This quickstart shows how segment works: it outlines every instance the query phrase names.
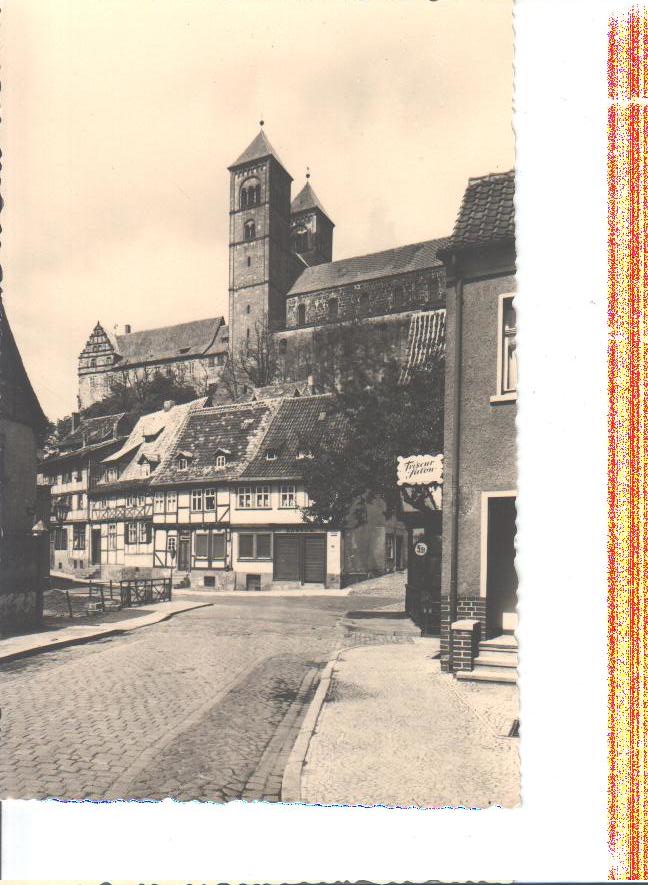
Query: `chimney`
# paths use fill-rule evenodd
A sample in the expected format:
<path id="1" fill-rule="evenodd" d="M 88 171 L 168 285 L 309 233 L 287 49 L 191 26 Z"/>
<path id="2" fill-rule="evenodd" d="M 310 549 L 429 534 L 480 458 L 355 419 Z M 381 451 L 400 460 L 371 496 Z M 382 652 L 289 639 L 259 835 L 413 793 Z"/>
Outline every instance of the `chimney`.
<path id="1" fill-rule="evenodd" d="M 131 325 L 129 324 L 125 324 L 124 327 L 124 334 L 130 334 L 131 332 Z"/>
<path id="2" fill-rule="evenodd" d="M 78 430 L 80 426 L 80 413 L 77 411 L 71 413 L 71 432 Z"/>
<path id="3" fill-rule="evenodd" d="M 309 391 L 312 393 L 316 392 L 315 391 L 314 375 L 313 374 L 309 374 L 307 379 L 307 383 Z"/>
<path id="4" fill-rule="evenodd" d="M 171 410 L 175 405 L 175 401 L 173 400 L 166 400 L 163 405 L 164 411 L 167 412 Z"/>

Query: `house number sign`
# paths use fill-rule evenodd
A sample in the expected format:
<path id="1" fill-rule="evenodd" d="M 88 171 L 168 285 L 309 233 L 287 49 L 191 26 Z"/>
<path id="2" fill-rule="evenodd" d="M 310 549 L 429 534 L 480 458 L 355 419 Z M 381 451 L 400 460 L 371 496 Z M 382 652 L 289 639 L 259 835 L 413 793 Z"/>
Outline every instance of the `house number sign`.
<path id="1" fill-rule="evenodd" d="M 418 542 L 414 547 L 414 551 L 417 556 L 424 556 L 427 552 L 428 548 L 426 543 L 422 542 Z"/>

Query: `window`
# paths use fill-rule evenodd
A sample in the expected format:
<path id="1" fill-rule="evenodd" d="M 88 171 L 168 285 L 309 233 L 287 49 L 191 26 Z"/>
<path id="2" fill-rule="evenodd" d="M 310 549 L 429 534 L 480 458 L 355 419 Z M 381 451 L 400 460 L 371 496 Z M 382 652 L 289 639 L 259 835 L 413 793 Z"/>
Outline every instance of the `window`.
<path id="1" fill-rule="evenodd" d="M 191 503 L 191 507 L 192 511 L 202 511 L 203 507 L 203 493 L 202 489 L 194 489 L 192 492 Z"/>
<path id="2" fill-rule="evenodd" d="M 176 512 L 177 508 L 177 493 L 174 491 L 166 493 L 166 509 L 168 513 Z"/>
<path id="3" fill-rule="evenodd" d="M 71 472 L 64 472 L 62 476 L 62 481 L 63 483 L 67 483 L 71 482 L 72 475 Z"/>
<path id="4" fill-rule="evenodd" d="M 246 314 L 250 314 L 251 310 L 251 307 L 249 303 L 247 306 L 246 304 Z"/>
<path id="5" fill-rule="evenodd" d="M 298 226 L 294 233 L 294 248 L 296 252 L 303 252 L 308 251 L 309 246 L 308 237 L 308 232 L 305 226 Z"/>
<path id="6" fill-rule="evenodd" d="M 273 461 L 277 459 L 277 450 L 275 449 L 268 449 L 266 452 L 266 456 L 265 456 L 267 461 Z"/>
<path id="7" fill-rule="evenodd" d="M 180 455 L 177 459 L 177 465 L 178 469 L 183 470 L 187 469 L 188 465 L 188 461 L 186 457 Z"/>
<path id="8" fill-rule="evenodd" d="M 218 354 L 216 358 L 217 365 L 224 365 L 225 361 L 225 354 Z"/>
<path id="9" fill-rule="evenodd" d="M 216 361 L 214 356 L 210 356 L 208 359 L 208 366 L 212 367 L 215 366 Z"/>
<path id="10" fill-rule="evenodd" d="M 73 550 L 85 550 L 85 525 L 74 525 L 73 528 Z"/>
<path id="11" fill-rule="evenodd" d="M 394 534 L 385 534 L 385 551 L 386 559 L 391 560 L 394 558 Z"/>
<path id="12" fill-rule="evenodd" d="M 108 523 L 108 550 L 116 550 L 117 544 L 117 527 L 116 523 Z"/>
<path id="13" fill-rule="evenodd" d="M 195 535 L 195 557 L 202 559 L 206 559 L 208 555 L 208 532 L 197 532 Z"/>
<path id="14" fill-rule="evenodd" d="M 126 532 L 126 543 L 129 545 L 135 545 L 137 542 L 137 523 L 131 522 L 127 523 Z"/>
<path id="15" fill-rule="evenodd" d="M 226 455 L 222 454 L 218 454 L 215 460 L 215 464 L 216 468 L 225 468 L 227 460 Z"/>
<path id="16" fill-rule="evenodd" d="M 334 321 L 338 319 L 338 300 L 335 298 L 333 298 L 328 301 L 327 310 L 328 308 L 328 317 L 329 321 Z"/>
<path id="17" fill-rule="evenodd" d="M 211 534 L 212 548 L 211 559 L 225 559 L 225 534 L 221 532 Z"/>
<path id="18" fill-rule="evenodd" d="M 156 492 L 154 498 L 154 513 L 164 513 L 165 509 L 165 496 L 164 492 Z"/>
<path id="19" fill-rule="evenodd" d="M 270 507 L 270 489 L 268 485 L 262 486 L 239 486 L 237 493 L 237 505 L 239 509 L 246 509 L 257 508 L 266 509 Z"/>
<path id="20" fill-rule="evenodd" d="M 296 489 L 294 485 L 280 485 L 280 508 L 294 508 L 296 505 Z"/>
<path id="21" fill-rule="evenodd" d="M 76 501 L 77 509 L 83 509 L 85 505 L 84 496 L 83 492 L 76 495 Z"/>
<path id="22" fill-rule="evenodd" d="M 297 325 L 301 326 L 305 325 L 306 321 L 306 304 L 299 304 L 297 310 Z"/>
<path id="23" fill-rule="evenodd" d="M 177 550 L 177 536 L 169 534 L 167 537 L 167 552 L 172 555 L 172 558 L 174 558 Z"/>
<path id="24" fill-rule="evenodd" d="M 244 238 L 246 241 L 250 241 L 254 239 L 256 234 L 255 227 L 255 222 L 252 220 L 247 220 L 244 225 Z"/>
<path id="25" fill-rule="evenodd" d="M 151 540 L 151 524 L 148 522 L 141 522 L 137 525 L 139 526 L 138 539 L 140 543 L 145 544 L 149 544 Z"/>
<path id="26" fill-rule="evenodd" d="M 243 209 L 255 206 L 260 204 L 261 187 L 257 179 L 249 179 L 243 183 L 240 193 L 240 208 Z"/>
<path id="27" fill-rule="evenodd" d="M 67 529 L 65 528 L 58 527 L 55 529 L 54 542 L 55 549 L 60 550 L 67 550 Z"/>
<path id="28" fill-rule="evenodd" d="M 151 464 L 147 460 L 143 460 L 141 464 L 141 475 L 145 477 L 150 475 L 151 471 Z"/>
<path id="29" fill-rule="evenodd" d="M 271 533 L 239 533 L 239 559 L 271 559 L 272 555 L 272 537 Z"/>
<path id="30" fill-rule="evenodd" d="M 498 349 L 497 388 L 495 397 L 491 397 L 491 401 L 513 400 L 516 398 L 517 382 L 516 318 L 516 314 L 513 302 L 514 296 L 510 295 L 504 295 L 499 298 L 498 315 Z"/>
<path id="31" fill-rule="evenodd" d="M 209 488 L 205 490 L 205 511 L 216 511 L 216 490 L 213 488 Z"/>

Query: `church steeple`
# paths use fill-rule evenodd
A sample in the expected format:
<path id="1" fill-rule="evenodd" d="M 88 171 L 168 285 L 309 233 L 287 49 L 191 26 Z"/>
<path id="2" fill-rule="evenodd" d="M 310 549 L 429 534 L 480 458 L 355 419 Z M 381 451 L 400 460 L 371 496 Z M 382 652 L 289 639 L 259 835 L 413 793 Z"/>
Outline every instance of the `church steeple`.
<path id="1" fill-rule="evenodd" d="M 285 297 L 298 273 L 297 260 L 290 248 L 290 216 L 291 178 L 262 127 L 253 140 L 229 168 L 230 175 L 230 348 L 237 354 L 248 346 L 254 346 L 258 333 L 264 329 L 275 330 L 285 324 Z"/>
<path id="2" fill-rule="evenodd" d="M 332 262 L 332 245 L 334 224 L 318 198 L 310 183 L 310 170 L 306 175 L 306 183 L 291 204 L 291 246 L 309 266 Z"/>

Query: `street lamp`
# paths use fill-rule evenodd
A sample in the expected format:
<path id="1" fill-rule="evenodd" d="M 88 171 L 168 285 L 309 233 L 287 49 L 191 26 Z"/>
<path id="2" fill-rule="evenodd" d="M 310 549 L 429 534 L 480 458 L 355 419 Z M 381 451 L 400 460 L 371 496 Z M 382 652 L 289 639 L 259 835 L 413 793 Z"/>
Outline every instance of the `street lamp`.
<path id="1" fill-rule="evenodd" d="M 55 520 L 60 526 L 64 523 L 71 509 L 71 505 L 63 498 L 59 498 L 54 505 L 54 512 Z"/>

